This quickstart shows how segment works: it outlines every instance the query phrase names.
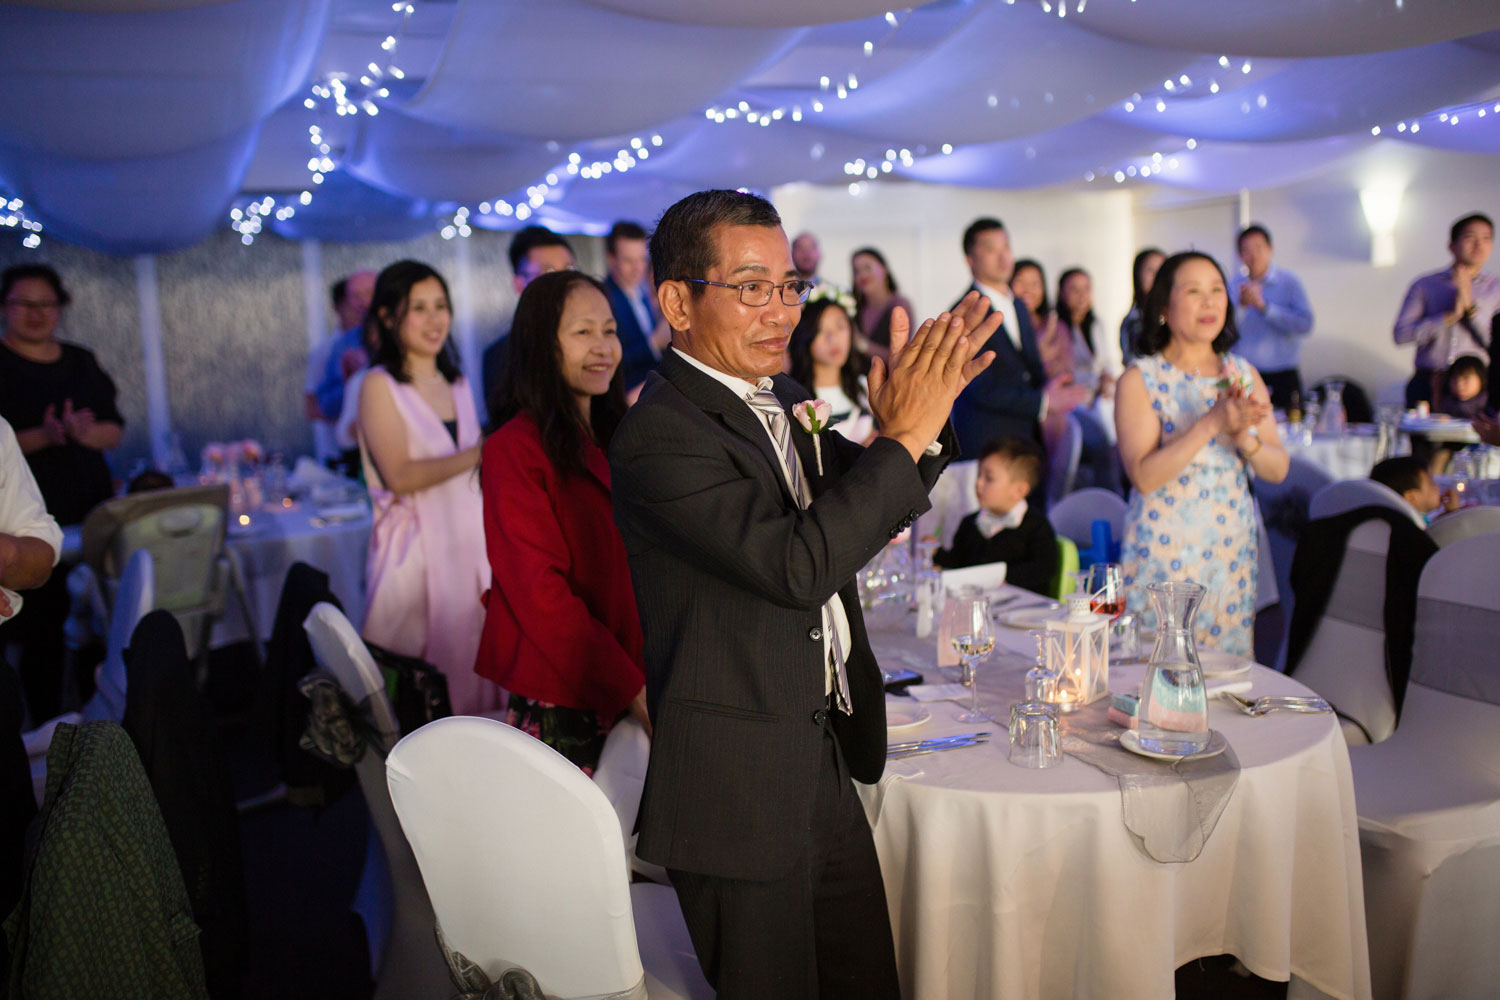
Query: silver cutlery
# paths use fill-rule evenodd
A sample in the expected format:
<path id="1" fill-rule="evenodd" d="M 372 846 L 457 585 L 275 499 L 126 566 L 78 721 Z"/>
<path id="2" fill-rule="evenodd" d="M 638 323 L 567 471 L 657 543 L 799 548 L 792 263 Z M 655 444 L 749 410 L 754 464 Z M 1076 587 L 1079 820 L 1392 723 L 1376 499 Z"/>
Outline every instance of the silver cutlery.
<path id="1" fill-rule="evenodd" d="M 1307 713 L 1332 713 L 1334 708 L 1323 698 L 1300 696 L 1265 696 L 1255 699 L 1247 698 L 1235 693 L 1219 691 L 1219 695 L 1227 700 L 1245 714 L 1259 716 L 1275 711 L 1287 711 Z"/>
<path id="2" fill-rule="evenodd" d="M 931 738 L 894 743 L 887 746 L 888 752 L 938 745 L 951 742 L 971 740 L 990 736 L 990 731 L 978 731 L 969 733 L 956 734 L 944 737 Z"/>
<path id="3" fill-rule="evenodd" d="M 981 745 L 988 742 L 987 738 L 977 738 L 968 740 L 941 744 L 925 748 L 909 749 L 887 754 L 887 760 L 897 760 L 927 754 Z"/>

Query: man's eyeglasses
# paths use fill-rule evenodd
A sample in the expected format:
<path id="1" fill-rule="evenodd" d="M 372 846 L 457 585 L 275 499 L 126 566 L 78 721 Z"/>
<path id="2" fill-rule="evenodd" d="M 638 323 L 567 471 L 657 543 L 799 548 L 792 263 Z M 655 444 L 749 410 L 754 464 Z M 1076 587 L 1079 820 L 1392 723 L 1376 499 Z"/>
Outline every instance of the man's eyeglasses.
<path id="1" fill-rule="evenodd" d="M 738 290 L 741 304 L 753 307 L 761 307 L 770 303 L 774 291 L 780 289 L 781 301 L 788 306 L 795 306 L 805 303 L 814 286 L 813 282 L 801 279 L 795 279 L 780 283 L 774 283 L 768 280 L 755 280 L 734 284 L 711 281 L 704 279 L 687 278 L 682 281 Z"/>
<path id="2" fill-rule="evenodd" d="M 9 299 L 4 302 L 5 307 L 25 310 L 51 311 L 60 308 L 60 302 L 55 300 L 47 301 L 19 299 Z"/>

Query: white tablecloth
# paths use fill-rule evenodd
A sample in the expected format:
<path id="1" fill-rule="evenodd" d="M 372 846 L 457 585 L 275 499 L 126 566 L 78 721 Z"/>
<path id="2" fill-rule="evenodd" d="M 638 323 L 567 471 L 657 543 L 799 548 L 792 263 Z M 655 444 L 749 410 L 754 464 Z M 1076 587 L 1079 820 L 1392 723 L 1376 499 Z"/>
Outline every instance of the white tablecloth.
<path id="1" fill-rule="evenodd" d="M 1225 735 L 1243 767 L 1239 782 L 1202 854 L 1190 864 L 1160 864 L 1141 853 L 1122 823 L 1118 781 L 1070 756 L 1060 767 L 1035 772 L 1008 764 L 1003 724 L 986 725 L 996 735 L 989 745 L 891 762 L 877 786 L 861 786 L 882 866 L 895 937 L 903 995 L 910 998 L 1048 997 L 1162 998 L 1174 994 L 1174 969 L 1199 957 L 1233 953 L 1262 978 L 1294 981 L 1294 994 L 1368 998 L 1370 985 L 1357 821 L 1347 749 L 1332 716 L 1282 713 L 1253 719 L 1214 702 L 1210 723 Z M 907 615 L 894 630 L 892 614 L 872 616 L 871 638 L 886 667 L 921 662 L 928 681 L 945 679 L 931 666 L 936 640 L 913 640 Z M 980 668 L 981 705 L 1002 720 L 1010 705 L 985 701 L 985 677 L 996 671 L 1025 671 L 1032 642 L 1025 632 L 1001 629 L 996 655 Z M 899 735 L 906 740 L 975 730 L 953 720 L 957 705 L 931 704 L 932 721 Z M 1305 692 L 1301 684 L 1258 666 L 1253 675 L 1255 694 Z M 1116 668 L 1111 687 L 1131 688 L 1144 668 Z"/>
<path id="2" fill-rule="evenodd" d="M 328 574 L 331 588 L 342 604 L 347 615 L 357 628 L 362 623 L 364 610 L 364 570 L 372 523 L 367 506 L 363 517 L 337 521 L 320 518 L 317 506 L 305 501 L 291 508 L 253 512 L 249 526 L 232 525 L 226 546 L 236 555 L 245 574 L 249 600 L 262 641 L 269 639 L 287 571 L 294 562 L 303 561 Z M 249 638 L 250 632 L 236 600 L 230 597 L 225 614 L 212 631 L 211 646 L 218 647 Z"/>
<path id="3" fill-rule="evenodd" d="M 1326 470 L 1337 480 L 1367 478 L 1376 461 L 1377 438 L 1371 435 L 1315 436 L 1310 443 L 1304 443 L 1296 433 L 1289 433 L 1284 426 L 1281 430 L 1283 441 L 1289 454 L 1299 456 Z"/>

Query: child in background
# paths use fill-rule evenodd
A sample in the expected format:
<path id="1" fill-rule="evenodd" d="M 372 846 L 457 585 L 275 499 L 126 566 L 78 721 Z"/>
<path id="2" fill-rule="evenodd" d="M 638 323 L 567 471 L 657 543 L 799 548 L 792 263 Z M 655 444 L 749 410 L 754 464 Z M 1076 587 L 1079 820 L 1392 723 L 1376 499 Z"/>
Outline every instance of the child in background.
<path id="1" fill-rule="evenodd" d="M 1037 443 L 1013 435 L 986 444 L 980 456 L 976 488 L 980 509 L 961 520 L 951 549 L 939 549 L 933 563 L 940 568 L 955 569 L 997 562 L 1007 563 L 1006 582 L 1050 597 L 1059 561 L 1056 535 L 1040 504 L 1029 505 L 1026 498 L 1041 485 L 1045 456 Z"/>
<path id="2" fill-rule="evenodd" d="M 1411 456 L 1399 456 L 1379 462 L 1371 471 L 1370 478 L 1388 487 L 1400 495 L 1429 523 L 1441 514 L 1458 509 L 1459 501 L 1453 493 L 1441 493 L 1430 471 L 1422 461 Z"/>
<path id="3" fill-rule="evenodd" d="M 1469 421 L 1488 408 L 1485 362 L 1477 356 L 1466 355 L 1455 360 L 1448 370 L 1445 379 L 1447 390 L 1441 408 L 1443 412 Z"/>

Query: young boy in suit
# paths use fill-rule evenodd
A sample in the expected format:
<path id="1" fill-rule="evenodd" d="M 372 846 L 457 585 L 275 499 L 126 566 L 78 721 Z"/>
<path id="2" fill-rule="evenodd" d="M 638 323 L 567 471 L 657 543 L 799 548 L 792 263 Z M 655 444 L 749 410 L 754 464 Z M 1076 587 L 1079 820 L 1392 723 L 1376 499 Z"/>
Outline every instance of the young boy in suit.
<path id="1" fill-rule="evenodd" d="M 1050 597 L 1059 563 L 1056 535 L 1040 504 L 1028 504 L 1027 497 L 1041 485 L 1045 458 L 1039 444 L 1017 436 L 1007 436 L 988 443 L 981 451 L 976 487 L 980 509 L 961 520 L 951 548 L 938 550 L 933 562 L 940 568 L 955 569 L 1003 561 L 1007 563 L 1006 582 Z"/>

